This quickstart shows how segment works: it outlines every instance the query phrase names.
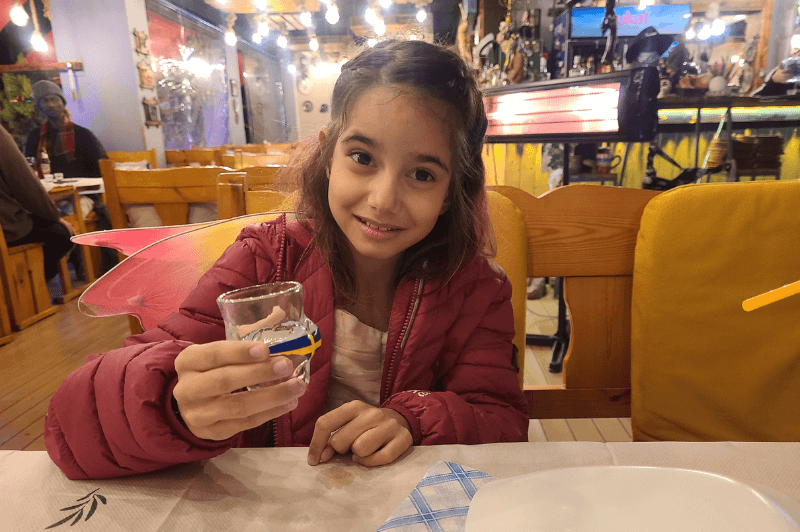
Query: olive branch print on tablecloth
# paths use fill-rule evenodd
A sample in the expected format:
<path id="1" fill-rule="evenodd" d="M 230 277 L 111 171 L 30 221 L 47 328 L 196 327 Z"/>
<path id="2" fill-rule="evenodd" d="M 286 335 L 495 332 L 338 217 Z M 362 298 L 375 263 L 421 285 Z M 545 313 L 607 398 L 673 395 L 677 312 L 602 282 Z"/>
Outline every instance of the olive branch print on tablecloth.
<path id="1" fill-rule="evenodd" d="M 86 507 L 90 504 L 88 511 L 86 513 L 85 521 L 89 520 L 95 512 L 98 506 L 98 501 L 102 502 L 105 506 L 107 503 L 107 498 L 96 492 L 100 489 L 98 488 L 88 494 L 76 500 L 79 504 L 63 508 L 59 511 L 66 512 L 73 510 L 75 511 L 63 519 L 45 528 L 51 529 L 64 524 L 74 518 L 70 526 L 74 526 L 83 516 Z"/>

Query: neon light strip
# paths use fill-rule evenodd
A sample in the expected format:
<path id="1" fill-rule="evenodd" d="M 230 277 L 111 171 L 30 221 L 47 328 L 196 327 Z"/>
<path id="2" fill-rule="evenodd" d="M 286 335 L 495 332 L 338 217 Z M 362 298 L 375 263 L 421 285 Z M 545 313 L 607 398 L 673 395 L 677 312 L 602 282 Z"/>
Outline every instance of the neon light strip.
<path id="1" fill-rule="evenodd" d="M 735 107 L 731 109 L 733 121 L 739 122 L 758 121 L 779 121 L 800 120 L 800 105 L 795 107 Z M 659 123 L 664 124 L 675 124 L 696 123 L 697 109 L 662 109 L 658 111 Z M 717 122 L 724 117 L 727 108 L 703 108 L 701 112 L 701 123 L 707 123 Z"/>

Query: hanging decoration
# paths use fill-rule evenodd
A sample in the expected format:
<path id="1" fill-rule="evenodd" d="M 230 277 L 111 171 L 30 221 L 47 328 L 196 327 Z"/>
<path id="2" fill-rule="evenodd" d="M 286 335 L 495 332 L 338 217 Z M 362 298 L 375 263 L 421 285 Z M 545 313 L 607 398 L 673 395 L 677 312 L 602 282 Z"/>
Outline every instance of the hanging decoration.
<path id="1" fill-rule="evenodd" d="M 134 29 L 133 32 L 135 40 L 135 51 L 139 54 L 147 56 L 150 54 L 149 45 L 148 43 L 149 37 L 147 32 Z"/>
<path id="2" fill-rule="evenodd" d="M 157 98 L 149 99 L 143 98 L 143 104 L 145 112 L 145 125 L 148 127 L 159 127 L 161 123 L 159 112 L 159 102 Z"/>

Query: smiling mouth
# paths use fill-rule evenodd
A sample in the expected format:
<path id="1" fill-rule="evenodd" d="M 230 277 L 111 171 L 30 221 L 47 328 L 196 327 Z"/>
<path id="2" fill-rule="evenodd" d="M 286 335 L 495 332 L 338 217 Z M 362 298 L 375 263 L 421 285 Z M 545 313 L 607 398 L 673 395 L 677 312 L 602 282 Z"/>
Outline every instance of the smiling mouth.
<path id="1" fill-rule="evenodd" d="M 355 216 L 359 222 L 371 229 L 383 232 L 398 231 L 402 229 L 402 228 L 389 225 L 382 225 L 378 223 L 362 218 L 358 216 Z"/>

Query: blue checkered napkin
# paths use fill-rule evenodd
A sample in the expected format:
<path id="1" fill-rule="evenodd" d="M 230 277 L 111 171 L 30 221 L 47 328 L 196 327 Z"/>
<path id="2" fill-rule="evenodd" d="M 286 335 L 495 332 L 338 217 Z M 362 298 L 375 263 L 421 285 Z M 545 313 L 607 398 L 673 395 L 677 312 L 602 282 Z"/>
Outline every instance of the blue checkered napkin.
<path id="1" fill-rule="evenodd" d="M 380 528 L 378 532 L 389 531 L 418 532 L 463 532 L 465 528 L 466 518 L 470 503 L 474 495 L 481 486 L 494 480 L 494 477 L 482 472 L 450 462 L 438 462 L 429 470 L 415 488 Z"/>

